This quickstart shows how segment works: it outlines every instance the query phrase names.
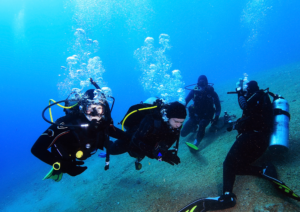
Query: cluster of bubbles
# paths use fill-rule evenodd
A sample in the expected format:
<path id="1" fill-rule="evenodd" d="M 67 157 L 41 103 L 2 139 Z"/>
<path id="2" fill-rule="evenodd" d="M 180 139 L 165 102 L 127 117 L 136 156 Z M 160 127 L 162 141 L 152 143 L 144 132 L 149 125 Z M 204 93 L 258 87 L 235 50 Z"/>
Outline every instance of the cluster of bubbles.
<path id="1" fill-rule="evenodd" d="M 264 17 L 267 15 L 268 11 L 272 9 L 272 6 L 268 6 L 271 2 L 271 0 L 251 0 L 246 4 L 246 8 L 243 11 L 241 19 L 242 25 L 250 29 L 250 34 L 247 39 L 246 44 L 250 47 L 252 47 L 257 41 L 258 36 L 260 31 L 264 24 Z"/>
<path id="2" fill-rule="evenodd" d="M 106 98 L 112 96 L 112 92 L 110 88 L 108 87 L 104 87 L 100 89 L 95 89 L 94 92 L 94 96 L 93 100 L 88 100 L 88 102 L 97 104 L 98 103 L 102 103 L 105 101 L 112 103 L 112 99 L 110 98 Z M 73 88 L 69 97 L 69 99 L 75 100 L 77 101 L 81 100 L 86 99 L 88 98 L 82 90 L 82 89 L 77 88 Z"/>
<path id="3" fill-rule="evenodd" d="M 106 101 L 110 102 L 111 103 L 112 103 L 112 99 L 111 98 L 107 98 L 107 97 L 111 97 L 112 96 L 112 92 L 110 88 L 108 87 L 104 87 L 100 89 L 96 89 L 94 92 L 94 96 L 93 103 L 100 103 Z"/>
<path id="4" fill-rule="evenodd" d="M 236 84 L 236 88 L 241 88 L 243 85 L 243 90 L 245 91 L 247 87 L 247 83 L 249 82 L 248 78 L 248 74 L 246 73 L 244 73 L 244 78 L 240 78 L 238 82 Z"/>
<path id="5" fill-rule="evenodd" d="M 83 94 L 81 92 L 82 90 L 77 88 L 73 88 L 71 93 L 69 97 L 70 99 L 79 100 L 83 97 Z"/>
<path id="6" fill-rule="evenodd" d="M 107 27 L 111 26 L 111 21 L 117 18 L 125 22 L 124 26 L 126 26 L 131 29 L 133 28 L 140 29 L 144 28 L 150 20 L 151 16 L 150 16 L 153 12 L 150 0 L 137 0 L 133 1 L 123 0 L 67 0 L 66 3 L 65 8 L 72 8 L 74 12 L 73 19 L 76 23 L 78 27 L 83 27 L 87 30 L 92 30 L 99 25 L 102 27 Z"/>
<path id="7" fill-rule="evenodd" d="M 73 49 L 76 54 L 68 57 L 66 60 L 68 66 L 61 66 L 61 69 L 65 71 L 61 76 L 65 78 L 62 81 L 58 83 L 58 87 L 60 94 L 64 96 L 72 91 L 72 88 L 77 87 L 81 90 L 91 85 L 90 78 L 91 78 L 101 87 L 105 86 L 102 75 L 105 71 L 102 65 L 101 57 L 95 56 L 93 58 L 92 54 L 97 52 L 99 48 L 99 44 L 97 40 L 93 40 L 87 37 L 86 32 L 82 29 L 77 29 L 74 34 L 76 39 L 74 44 Z"/>
<path id="8" fill-rule="evenodd" d="M 159 41 L 160 47 L 155 49 L 154 44 L 154 39 L 151 37 L 147 37 L 144 42 L 144 45 L 136 50 L 135 49 L 134 55 L 138 61 L 142 72 L 141 83 L 144 88 L 144 90 L 149 92 L 151 96 L 154 96 L 165 99 L 166 102 L 176 101 L 185 102 L 185 93 L 183 88 L 184 84 L 182 80 L 181 74 L 179 70 L 175 70 L 171 71 L 172 63 L 168 59 L 166 55 L 166 50 L 171 49 L 170 43 L 170 39 L 169 35 L 165 34 L 161 34 L 159 37 Z"/>
<path id="9" fill-rule="evenodd" d="M 247 87 L 247 83 L 249 83 L 248 76 L 248 74 L 246 73 L 244 73 L 243 86 L 244 91 Z"/>

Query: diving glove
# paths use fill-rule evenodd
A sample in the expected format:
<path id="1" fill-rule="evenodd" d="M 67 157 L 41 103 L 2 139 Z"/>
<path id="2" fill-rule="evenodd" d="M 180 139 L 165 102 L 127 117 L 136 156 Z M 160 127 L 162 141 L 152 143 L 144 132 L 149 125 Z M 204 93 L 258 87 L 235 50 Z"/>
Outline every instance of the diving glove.
<path id="1" fill-rule="evenodd" d="M 169 150 L 163 155 L 162 160 L 163 161 L 164 161 L 172 165 L 176 164 L 177 165 L 181 162 L 179 157 L 177 156 L 176 151 L 177 150 Z"/>
<path id="2" fill-rule="evenodd" d="M 211 121 L 211 125 L 216 125 L 218 123 L 219 117 L 220 116 L 215 116 L 215 118 Z"/>

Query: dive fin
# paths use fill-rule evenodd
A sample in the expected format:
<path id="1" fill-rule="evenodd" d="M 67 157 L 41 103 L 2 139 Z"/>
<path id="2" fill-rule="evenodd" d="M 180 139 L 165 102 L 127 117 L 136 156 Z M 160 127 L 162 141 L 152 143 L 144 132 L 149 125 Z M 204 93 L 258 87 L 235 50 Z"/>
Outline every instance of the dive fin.
<path id="1" fill-rule="evenodd" d="M 43 179 L 43 180 L 47 179 L 51 179 L 57 182 L 59 182 L 62 178 L 63 174 L 64 173 L 59 170 L 55 170 L 53 167 L 48 173 Z"/>
<path id="2" fill-rule="evenodd" d="M 274 181 L 276 180 L 272 181 L 274 185 L 279 191 L 283 193 L 287 196 L 298 201 L 300 201 L 300 197 L 296 194 L 287 186 L 286 186 L 284 182 L 278 180 Z"/>
<path id="3" fill-rule="evenodd" d="M 186 141 L 186 145 L 191 148 L 195 150 L 199 150 L 199 148 L 195 145 L 191 143 L 187 142 Z"/>
<path id="4" fill-rule="evenodd" d="M 236 203 L 236 199 L 235 201 L 236 196 L 232 193 L 227 194 L 216 197 L 210 198 L 203 198 L 196 200 L 193 202 L 189 204 L 177 212 L 202 212 L 218 210 L 223 210 L 229 208 L 234 207 Z"/>
<path id="5" fill-rule="evenodd" d="M 264 178 L 273 183 L 273 184 L 280 192 L 285 194 L 285 195 L 298 201 L 300 201 L 300 197 L 296 194 L 283 182 L 277 179 L 277 174 L 275 166 L 272 164 L 268 164 L 264 170 L 263 168 L 263 172 L 262 174 L 263 178 Z"/>

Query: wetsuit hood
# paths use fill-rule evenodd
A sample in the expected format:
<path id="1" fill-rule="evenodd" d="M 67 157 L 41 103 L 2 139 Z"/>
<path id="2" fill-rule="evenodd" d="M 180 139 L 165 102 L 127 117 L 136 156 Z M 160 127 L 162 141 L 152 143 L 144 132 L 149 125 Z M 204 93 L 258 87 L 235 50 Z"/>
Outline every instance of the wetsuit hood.
<path id="1" fill-rule="evenodd" d="M 170 118 L 174 118 L 185 119 L 187 114 L 186 111 L 185 106 L 182 104 L 176 101 L 177 102 L 174 102 L 170 103 L 170 104 L 167 109 L 167 116 L 170 120 Z"/>
<path id="2" fill-rule="evenodd" d="M 259 91 L 259 87 L 257 82 L 255 81 L 251 81 L 247 83 L 247 89 L 246 98 L 250 98 L 255 92 Z"/>
<path id="3" fill-rule="evenodd" d="M 200 75 L 198 79 L 198 81 L 197 85 L 201 87 L 204 87 L 208 85 L 208 81 L 206 76 L 204 75 Z"/>

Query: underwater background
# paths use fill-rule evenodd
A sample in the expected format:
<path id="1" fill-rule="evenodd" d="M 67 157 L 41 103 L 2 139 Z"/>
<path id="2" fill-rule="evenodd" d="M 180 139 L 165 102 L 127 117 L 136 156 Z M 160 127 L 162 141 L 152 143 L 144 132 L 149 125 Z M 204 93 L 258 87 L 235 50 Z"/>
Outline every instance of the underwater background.
<path id="1" fill-rule="evenodd" d="M 154 95 L 174 101 L 186 96 L 188 92 L 183 90 L 184 86 L 196 83 L 199 75 L 205 74 L 214 86 L 222 101 L 222 115 L 225 110 L 241 115 L 235 97 L 226 95 L 226 91 L 234 91 L 237 80 L 247 75 L 249 80 L 257 80 L 261 88 L 270 87 L 271 91 L 280 93 L 289 101 L 292 118 L 290 125 L 290 150 L 288 154 L 278 158 L 274 162 L 282 172 L 290 171 L 291 178 L 282 174 L 282 180 L 291 186 L 296 193 L 300 193 L 299 181 L 294 177 L 298 175 L 300 163 L 299 148 L 299 112 L 300 48 L 300 0 L 207 0 L 203 1 L 95 0 L 42 1 L 32 0 L 1 0 L 0 5 L 0 86 L 2 95 L 0 140 L 1 146 L 0 211 L 176 211 L 193 200 L 202 197 L 219 195 L 218 190 L 222 181 L 222 163 L 237 134 L 220 132 L 205 137 L 203 146 L 198 156 L 191 156 L 182 138 L 179 153 L 182 163 L 175 167 L 149 160 L 142 161 L 145 167 L 141 172 L 134 169 L 134 159 L 125 154 L 120 156 L 112 156 L 111 167 L 106 173 L 103 168 L 104 160 L 96 156 L 87 160 L 88 170 L 81 175 L 74 178 L 65 175 L 60 183 L 41 181 L 51 168 L 33 156 L 30 151 L 33 144 L 49 125 L 41 117 L 42 110 L 48 105 L 49 99 L 62 100 L 66 98 L 72 88 L 88 89 L 94 87 L 84 82 L 91 74 L 100 86 L 108 86 L 116 100 L 112 114 L 115 125 L 122 119 L 129 107 Z M 252 177 L 242 177 L 235 183 L 234 192 L 243 196 L 242 189 L 254 187 L 255 192 L 249 198 L 239 198 L 235 211 L 252 211 L 255 206 L 270 203 L 282 203 L 287 201 L 289 205 L 285 211 L 300 211 L 299 204 L 280 195 L 260 181 Z M 53 106 L 53 115 L 56 120 L 64 114 L 61 108 Z M 270 198 L 263 202 L 255 202 L 264 194 Z M 271 191 L 267 194 L 260 191 L 261 187 Z M 242 182 L 250 184 L 247 188 L 243 187 Z M 147 81 L 156 81 L 149 85 Z"/>

